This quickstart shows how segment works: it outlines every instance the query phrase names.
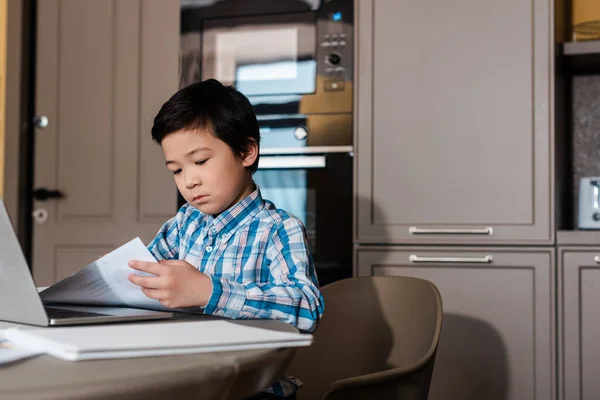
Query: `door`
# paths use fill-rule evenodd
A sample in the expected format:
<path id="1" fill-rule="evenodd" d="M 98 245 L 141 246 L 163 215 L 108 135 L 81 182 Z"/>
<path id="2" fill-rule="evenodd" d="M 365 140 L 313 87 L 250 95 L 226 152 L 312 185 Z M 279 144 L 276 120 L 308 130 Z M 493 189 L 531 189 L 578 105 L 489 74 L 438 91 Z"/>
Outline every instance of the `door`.
<path id="1" fill-rule="evenodd" d="M 358 72 L 356 140 L 357 193 L 356 204 L 358 221 L 355 236 L 361 243 L 477 243 L 550 244 L 554 236 L 553 230 L 551 110 L 553 44 L 551 27 L 553 4 L 551 0 L 530 0 L 452 1 L 438 0 L 408 1 L 360 0 L 357 4 L 357 64 Z"/>
<path id="2" fill-rule="evenodd" d="M 597 399 L 600 392 L 600 383 L 598 379 L 600 372 L 600 346 L 597 341 L 600 336 L 600 325 L 598 315 L 598 306 L 600 302 L 600 293 L 597 289 L 600 285 L 600 248 L 593 248 L 583 249 L 561 249 L 559 253 L 559 270 L 561 297 L 561 311 L 559 315 L 559 326 L 562 331 L 560 340 L 562 359 L 560 364 L 560 400 L 576 399 L 585 400 Z"/>
<path id="3" fill-rule="evenodd" d="M 444 311 L 441 337 L 435 363 L 430 396 L 430 400 L 525 400 L 550 400 L 555 398 L 555 342 L 553 249 L 545 250 L 442 247 L 431 248 L 421 247 L 394 249 L 383 247 L 358 248 L 356 255 L 359 276 L 408 276 L 429 280 L 437 286 L 441 294 Z"/>
<path id="4" fill-rule="evenodd" d="M 35 186 L 38 196 L 34 201 L 33 272 L 37 286 L 50 285 L 136 236 L 147 242 L 155 235 L 161 224 L 177 212 L 176 188 L 166 168 L 160 148 L 152 143 L 150 132 L 154 116 L 160 107 L 178 88 L 179 2 L 158 0 L 38 0 L 36 87 L 36 113 L 38 117 L 35 142 Z"/>

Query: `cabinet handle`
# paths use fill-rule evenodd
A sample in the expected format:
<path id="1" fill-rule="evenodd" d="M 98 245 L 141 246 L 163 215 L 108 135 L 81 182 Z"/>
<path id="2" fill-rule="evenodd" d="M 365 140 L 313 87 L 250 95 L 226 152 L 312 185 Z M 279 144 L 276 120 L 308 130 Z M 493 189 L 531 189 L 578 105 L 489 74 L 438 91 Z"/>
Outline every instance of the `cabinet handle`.
<path id="1" fill-rule="evenodd" d="M 594 259 L 595 262 L 599 264 L 600 264 L 600 256 L 595 256 Z"/>
<path id="2" fill-rule="evenodd" d="M 455 234 L 478 235 L 493 235 L 493 227 L 477 228 L 470 229 L 452 228 L 431 228 L 433 229 L 425 228 L 420 228 L 413 226 L 409 227 L 409 234 Z"/>
<path id="3" fill-rule="evenodd" d="M 423 257 L 413 254 L 409 255 L 409 261 L 415 263 L 456 263 L 487 264 L 493 262 L 493 258 L 490 254 L 483 257 Z"/>

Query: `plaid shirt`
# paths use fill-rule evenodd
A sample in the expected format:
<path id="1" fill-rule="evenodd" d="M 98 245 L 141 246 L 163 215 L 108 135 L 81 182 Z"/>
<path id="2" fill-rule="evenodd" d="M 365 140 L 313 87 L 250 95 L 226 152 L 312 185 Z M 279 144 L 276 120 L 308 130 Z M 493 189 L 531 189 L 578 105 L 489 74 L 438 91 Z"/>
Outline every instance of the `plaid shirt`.
<path id="1" fill-rule="evenodd" d="M 237 319 L 244 318 L 278 319 L 286 322 L 302 331 L 313 332 L 324 309 L 324 302 L 319 290 L 313 261 L 308 249 L 304 227 L 298 219 L 275 206 L 271 201 L 263 200 L 258 187 L 253 193 L 216 217 L 202 213 L 188 203 L 182 206 L 176 216 L 164 224 L 148 248 L 157 259 L 175 259 L 184 260 L 212 278 L 213 290 L 204 313 Z M 292 395 L 301 383 L 293 378 L 279 382 L 267 390 L 280 396 Z"/>

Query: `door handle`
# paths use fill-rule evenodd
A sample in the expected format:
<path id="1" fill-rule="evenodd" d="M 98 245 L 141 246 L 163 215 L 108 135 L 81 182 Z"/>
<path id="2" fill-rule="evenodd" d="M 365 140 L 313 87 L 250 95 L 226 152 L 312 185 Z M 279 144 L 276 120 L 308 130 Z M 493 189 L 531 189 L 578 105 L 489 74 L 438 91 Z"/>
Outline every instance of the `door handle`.
<path id="1" fill-rule="evenodd" d="M 490 254 L 483 257 L 425 257 L 412 254 L 409 257 L 409 261 L 413 263 L 455 263 L 478 264 L 488 264 L 493 262 L 493 258 Z"/>
<path id="2" fill-rule="evenodd" d="M 270 157 L 263 157 L 259 158 L 259 162 L 258 169 L 311 169 L 326 168 L 326 160 L 325 156 L 272 156 Z"/>
<path id="3" fill-rule="evenodd" d="M 493 235 L 493 227 L 479 228 L 470 229 L 452 228 L 419 228 L 412 225 L 409 229 L 409 234 L 432 234 L 445 235 L 449 234 L 462 235 Z"/>
<path id="4" fill-rule="evenodd" d="M 36 200 L 41 201 L 45 201 L 49 199 L 60 199 L 65 197 L 64 193 L 58 190 L 51 190 L 44 188 L 39 188 L 34 190 L 33 194 L 33 198 Z"/>
<path id="5" fill-rule="evenodd" d="M 328 154 L 347 153 L 351 154 L 354 150 L 353 146 L 350 145 L 346 146 L 342 145 L 338 146 L 325 146 L 291 147 L 280 147 L 260 148 L 260 155 L 273 155 L 296 154 Z"/>

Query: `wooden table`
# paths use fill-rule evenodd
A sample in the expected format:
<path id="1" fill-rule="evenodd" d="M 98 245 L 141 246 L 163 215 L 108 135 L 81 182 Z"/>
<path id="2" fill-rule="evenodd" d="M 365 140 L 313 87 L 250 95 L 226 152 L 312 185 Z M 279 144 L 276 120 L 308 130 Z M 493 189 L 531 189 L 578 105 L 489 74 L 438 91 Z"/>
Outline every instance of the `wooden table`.
<path id="1" fill-rule="evenodd" d="M 44 355 L 0 367 L 0 399 L 64 399 L 192 399 L 198 400 L 211 399 L 244 399 L 262 390 L 280 378 L 294 355 L 295 348 L 238 351 L 185 355 L 71 362 Z M 281 331 L 296 332 L 296 329 L 280 321 L 262 320 L 235 321 L 245 325 Z M 0 330 L 14 325 L 0 321 Z"/>

